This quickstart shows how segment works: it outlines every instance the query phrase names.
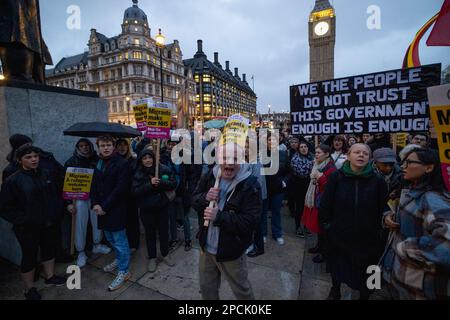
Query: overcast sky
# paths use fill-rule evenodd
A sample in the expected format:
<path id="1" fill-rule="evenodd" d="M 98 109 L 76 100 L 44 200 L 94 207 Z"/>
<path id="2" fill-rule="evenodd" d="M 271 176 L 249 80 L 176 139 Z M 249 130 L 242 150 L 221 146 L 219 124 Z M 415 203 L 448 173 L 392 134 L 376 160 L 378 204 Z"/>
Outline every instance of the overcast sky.
<path id="1" fill-rule="evenodd" d="M 240 74 L 247 73 L 249 80 L 253 74 L 255 78 L 255 91 L 258 96 L 258 110 L 266 114 L 269 103 L 275 111 L 289 111 L 289 89 L 291 85 L 309 82 L 308 17 L 316 0 L 139 0 L 139 7 L 147 13 L 153 37 L 160 27 L 169 42 L 179 39 L 184 59 L 190 58 L 196 53 L 197 39 L 203 39 L 205 52 L 212 61 L 214 52 L 219 52 L 220 62 L 224 65 L 226 60 L 231 60 L 231 68 L 238 67 Z M 336 0 L 331 2 L 335 7 L 337 19 L 337 33 L 335 58 L 335 78 L 401 68 L 404 55 L 415 34 L 442 6 L 443 0 Z M 120 34 L 124 11 L 133 4 L 131 0 L 40 0 L 44 36 L 56 64 L 63 57 L 81 53 L 86 49 L 91 27 L 109 37 Z M 450 47 L 426 47 L 424 40 L 420 50 L 422 64 L 442 63 L 444 67 L 450 64 Z M 70 30 L 65 26 L 69 15 L 66 10 L 72 4 L 81 8 L 81 30 Z M 378 5 L 381 10 L 381 30 L 369 30 L 366 25 L 368 17 L 367 8 L 371 5 Z"/>

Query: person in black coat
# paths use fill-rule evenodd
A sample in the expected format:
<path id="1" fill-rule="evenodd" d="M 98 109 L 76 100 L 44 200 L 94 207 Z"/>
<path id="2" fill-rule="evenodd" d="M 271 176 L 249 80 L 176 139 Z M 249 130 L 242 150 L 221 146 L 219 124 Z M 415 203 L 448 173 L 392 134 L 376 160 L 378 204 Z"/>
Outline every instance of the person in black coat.
<path id="1" fill-rule="evenodd" d="M 217 165 L 201 178 L 193 197 L 193 207 L 197 212 L 202 223 L 198 236 L 201 248 L 200 262 L 200 286 L 203 299 L 208 300 L 215 300 L 219 299 L 220 278 L 222 273 L 226 277 L 235 295 L 238 300 L 250 300 L 254 299 L 253 291 L 247 277 L 246 250 L 252 243 L 253 235 L 260 218 L 262 207 L 261 189 L 257 178 L 251 175 L 252 170 L 249 164 L 238 165 L 236 154 L 232 165 L 228 160 L 225 164 Z M 220 168 L 221 176 L 219 188 L 213 188 Z M 219 159 L 223 158 L 225 146 L 219 150 Z M 209 208 L 210 201 L 216 201 L 215 208 Z M 209 226 L 204 226 L 205 220 L 209 222 Z"/>
<path id="2" fill-rule="evenodd" d="M 125 139 L 118 139 L 117 142 L 117 151 L 119 155 L 127 161 L 131 175 L 130 181 L 130 185 L 128 189 L 127 200 L 127 221 L 126 225 L 127 235 L 130 247 L 131 253 L 133 253 L 139 249 L 140 243 L 140 234 L 139 215 L 139 211 L 137 205 L 132 196 L 132 177 L 136 169 L 137 163 L 136 157 L 134 157 L 132 152 L 131 147 L 129 140 Z"/>
<path id="3" fill-rule="evenodd" d="M 47 170 L 39 166 L 39 149 L 29 145 L 24 145 L 15 152 L 20 167 L 18 171 L 11 176 L 3 183 L 0 198 L 0 216 L 12 224 L 14 232 L 21 247 L 22 253 L 21 271 L 23 280 L 26 286 L 25 297 L 29 300 L 40 300 L 41 298 L 34 285 L 35 270 L 38 264 L 37 258 L 39 249 L 46 277 L 45 285 L 65 285 L 65 279 L 54 275 L 55 256 L 59 240 L 58 233 L 58 225 L 63 204 L 58 183 Z"/>
<path id="4" fill-rule="evenodd" d="M 137 168 L 133 178 L 132 189 L 132 193 L 135 198 L 140 211 L 141 220 L 145 230 L 149 262 L 148 267 L 148 271 L 152 273 L 156 271 L 157 267 L 156 261 L 157 255 L 156 240 L 157 232 L 159 236 L 161 254 L 165 263 L 171 267 L 175 265 L 169 253 L 169 245 L 168 241 L 169 235 L 169 225 L 168 204 L 169 206 L 168 192 L 174 191 L 176 187 L 176 182 L 174 174 L 166 165 L 159 164 L 159 177 L 156 176 L 156 161 L 154 153 L 151 150 L 145 149 L 139 155 L 137 161 Z"/>
<path id="5" fill-rule="evenodd" d="M 98 217 L 98 228 L 104 231 L 106 238 L 115 250 L 116 256 L 116 261 L 104 267 L 104 271 L 109 272 L 118 268 L 119 272 L 116 278 L 111 284 L 108 289 L 114 291 L 120 288 L 132 276 L 129 272 L 130 252 L 126 231 L 126 197 L 129 186 L 130 173 L 127 161 L 115 153 L 115 142 L 113 138 L 109 136 L 106 136 L 97 138 L 97 146 L 99 150 L 99 160 L 95 169 L 91 192 L 91 204 L 94 211 Z"/>
<path id="6" fill-rule="evenodd" d="M 61 211 L 58 215 L 59 221 L 57 231 L 60 240 L 57 245 L 56 260 L 57 263 L 67 263 L 73 261 L 73 257 L 69 255 L 70 245 L 70 221 L 69 216 L 64 214 L 66 213 L 63 207 Z M 52 153 L 43 150 L 39 148 L 39 164 L 40 168 L 44 169 L 50 174 L 51 178 L 55 183 L 58 189 L 62 193 L 65 172 L 64 168 L 55 158 Z M 2 177 L 2 182 L 5 182 L 9 176 L 20 170 L 21 166 L 15 155 L 16 151 L 22 146 L 29 146 L 34 144 L 31 138 L 25 135 L 19 134 L 15 134 L 10 137 L 9 141 L 12 149 L 7 158 L 9 165 L 3 170 Z"/>
<path id="7" fill-rule="evenodd" d="M 289 161 L 287 152 L 279 149 L 278 142 L 274 135 L 268 135 L 267 141 L 268 153 L 269 157 L 272 157 L 271 152 L 271 146 L 274 146 L 274 150 L 277 150 L 279 158 L 277 173 L 266 176 L 266 181 L 268 196 L 268 205 L 272 215 L 271 222 L 273 239 L 276 240 L 279 245 L 284 245 L 284 242 L 281 218 L 281 209 L 285 194 L 287 191 L 287 185 L 289 170 Z M 263 233 L 265 239 L 268 233 L 267 228 L 267 216 L 263 216 Z M 268 164 L 263 167 L 268 168 L 277 164 L 272 161 Z"/>
<path id="8" fill-rule="evenodd" d="M 366 283 L 368 278 L 367 267 L 377 264 L 383 250 L 381 235 L 382 219 L 388 195 L 387 186 L 383 178 L 376 174 L 372 166 L 369 162 L 371 152 L 368 146 L 364 144 L 354 144 L 348 154 L 348 160 L 340 170 L 331 175 L 321 199 L 319 207 L 319 220 L 326 234 L 327 240 L 327 256 L 333 282 L 333 286 L 329 295 L 329 299 L 340 299 L 340 289 L 341 283 L 345 283 L 351 288 L 360 292 L 360 299 L 368 299 L 370 293 Z"/>

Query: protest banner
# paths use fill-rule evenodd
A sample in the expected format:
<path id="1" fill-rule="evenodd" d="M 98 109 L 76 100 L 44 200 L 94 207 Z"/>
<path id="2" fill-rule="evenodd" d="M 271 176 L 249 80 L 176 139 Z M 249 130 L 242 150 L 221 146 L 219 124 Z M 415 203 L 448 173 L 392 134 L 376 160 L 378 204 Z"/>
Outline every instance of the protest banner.
<path id="1" fill-rule="evenodd" d="M 90 191 L 93 178 L 94 170 L 92 169 L 77 168 L 69 167 L 66 172 L 65 177 L 63 191 L 63 198 L 66 200 L 88 200 L 89 198 Z"/>
<path id="2" fill-rule="evenodd" d="M 246 143 L 249 127 L 249 120 L 244 117 L 240 115 L 236 114 L 229 117 L 224 128 L 223 133 L 220 140 L 219 145 L 224 145 L 228 143 L 233 142 L 244 148 Z"/>
<path id="3" fill-rule="evenodd" d="M 158 139 L 170 139 L 170 135 L 171 123 L 172 112 L 168 105 L 162 103 L 158 103 L 149 107 L 147 111 L 147 130 L 145 136 L 151 139 L 153 138 Z"/>
<path id="4" fill-rule="evenodd" d="M 431 86 L 440 85 L 441 63 L 414 68 L 388 71 L 300 85 L 292 86 L 290 90 L 291 98 L 291 111 L 292 135 L 331 135 L 336 134 L 387 133 L 428 131 L 429 108 L 426 88 Z"/>
<path id="5" fill-rule="evenodd" d="M 430 103 L 430 112 L 432 121 L 437 135 L 441 165 L 443 177 L 447 188 L 450 192 L 450 85 L 442 85 L 444 86 L 439 86 L 428 88 L 428 95 Z"/>
<path id="6" fill-rule="evenodd" d="M 147 99 L 142 99 L 136 100 L 132 102 L 132 106 L 134 114 L 137 127 L 138 130 L 144 132 L 147 130 L 147 109 L 151 106 L 153 105 L 153 99 L 151 98 L 145 98 Z"/>

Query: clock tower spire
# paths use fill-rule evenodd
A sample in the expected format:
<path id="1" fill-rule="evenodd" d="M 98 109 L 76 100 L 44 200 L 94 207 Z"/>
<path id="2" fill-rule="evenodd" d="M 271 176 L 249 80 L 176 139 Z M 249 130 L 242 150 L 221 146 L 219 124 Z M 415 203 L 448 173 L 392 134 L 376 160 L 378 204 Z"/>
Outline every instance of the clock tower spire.
<path id="1" fill-rule="evenodd" d="M 335 78 L 334 77 L 334 54 L 336 34 L 336 18 L 334 9 L 328 0 L 316 0 L 314 8 L 310 15 L 309 22 L 309 33 L 310 55 L 310 82 L 316 82 Z"/>

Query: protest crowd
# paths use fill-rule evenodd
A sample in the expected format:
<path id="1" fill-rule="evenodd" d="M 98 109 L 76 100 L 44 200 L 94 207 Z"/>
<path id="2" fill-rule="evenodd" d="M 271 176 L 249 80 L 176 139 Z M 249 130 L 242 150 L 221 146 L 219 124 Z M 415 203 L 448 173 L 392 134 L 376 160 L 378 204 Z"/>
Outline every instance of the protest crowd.
<path id="1" fill-rule="evenodd" d="M 198 239 L 201 249 L 199 267 L 201 295 L 206 300 L 218 299 L 221 275 L 226 277 L 237 299 L 252 300 L 254 294 L 248 278 L 247 259 L 263 255 L 269 237 L 282 247 L 284 242 L 280 211 L 286 201 L 296 229 L 296 237 L 305 238 L 317 234 L 317 244 L 307 250 L 314 263 L 325 264 L 333 282 L 328 299 L 341 300 L 341 285 L 345 284 L 359 293 L 361 299 L 448 299 L 450 295 L 450 193 L 446 190 L 442 176 L 436 141 L 428 132 L 409 134 L 403 147 L 398 147 L 389 134 L 342 135 L 313 137 L 293 136 L 286 130 L 279 134 L 269 133 L 266 140 L 269 153 L 278 153 L 278 171 L 271 175 L 263 175 L 261 169 L 273 165 L 249 158 L 249 147 L 236 149 L 230 156 L 223 144 L 216 149 L 217 157 L 225 160 L 214 165 L 175 163 L 171 154 L 179 139 L 173 139 L 164 143 L 159 156 L 153 140 L 147 138 L 117 139 L 110 136 L 97 137 L 95 145 L 88 139 L 80 139 L 74 146 L 73 156 L 61 166 L 50 153 L 38 148 L 29 137 L 19 134 L 10 137 L 11 151 L 8 157 L 9 165 L 3 170 L 0 209 L 0 216 L 11 223 L 22 250 L 21 274 L 25 287 L 25 298 L 31 300 L 41 299 L 33 284 L 41 262 L 46 285 L 65 286 L 65 278 L 55 274 L 55 263 L 74 261 L 81 268 L 87 265 L 88 251 L 98 254 L 115 253 L 115 259 L 103 269 L 107 272 L 118 270 L 117 276 L 107 289 L 113 291 L 122 287 L 131 276 L 129 269 L 131 255 L 139 249 L 141 223 L 145 234 L 149 273 L 154 273 L 161 262 L 173 267 L 176 263 L 170 252 L 182 241 L 176 237 L 180 229 L 184 231 L 184 251 L 191 251 L 194 236 Z M 66 200 L 61 196 L 66 169 L 70 167 L 92 169 L 94 173 L 89 198 L 85 200 Z M 383 282 L 382 289 L 370 290 L 367 286 L 367 269 L 371 266 L 380 266 Z M 192 207 L 198 214 L 199 233 L 192 235 L 189 214 Z M 75 256 L 70 255 L 70 222 L 75 215 Z M 239 151 L 245 152 L 245 163 L 237 163 Z M 158 246 L 162 261 L 157 259 Z M 267 228 L 269 212 L 271 228 Z"/>

